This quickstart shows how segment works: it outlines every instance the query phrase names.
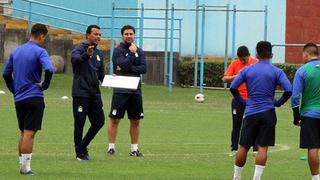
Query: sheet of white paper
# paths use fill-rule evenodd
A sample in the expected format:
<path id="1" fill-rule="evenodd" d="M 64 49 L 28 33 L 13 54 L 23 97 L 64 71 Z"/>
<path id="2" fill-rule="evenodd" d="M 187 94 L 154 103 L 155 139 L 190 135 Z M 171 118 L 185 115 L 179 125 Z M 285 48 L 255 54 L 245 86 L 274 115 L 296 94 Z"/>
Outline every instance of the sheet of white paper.
<path id="1" fill-rule="evenodd" d="M 140 77 L 123 76 L 113 75 L 105 75 L 104 80 L 103 78 L 102 86 L 106 87 L 119 88 L 131 89 L 136 90 L 138 86 L 140 79 Z"/>

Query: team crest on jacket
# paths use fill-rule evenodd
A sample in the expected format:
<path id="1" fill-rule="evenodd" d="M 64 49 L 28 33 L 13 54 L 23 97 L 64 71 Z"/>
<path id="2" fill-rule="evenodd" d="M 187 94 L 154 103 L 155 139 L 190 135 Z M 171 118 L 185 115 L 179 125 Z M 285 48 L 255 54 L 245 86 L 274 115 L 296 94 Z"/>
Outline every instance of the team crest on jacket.
<path id="1" fill-rule="evenodd" d="M 78 112 L 83 112 L 83 107 L 82 106 L 78 106 Z"/>

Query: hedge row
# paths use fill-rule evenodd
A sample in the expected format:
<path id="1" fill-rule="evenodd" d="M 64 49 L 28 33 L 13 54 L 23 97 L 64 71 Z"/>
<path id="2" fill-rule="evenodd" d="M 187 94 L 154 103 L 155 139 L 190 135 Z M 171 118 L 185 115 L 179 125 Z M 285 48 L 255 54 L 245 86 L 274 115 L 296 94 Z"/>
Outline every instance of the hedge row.
<path id="1" fill-rule="evenodd" d="M 204 81 L 204 86 L 209 87 L 223 87 L 222 76 L 223 78 L 224 68 L 224 63 L 222 62 L 205 62 L 204 67 L 204 76 L 203 83 Z M 177 69 L 178 78 L 180 83 L 179 85 L 183 87 L 193 86 L 194 82 L 194 62 L 190 61 L 185 61 L 180 63 L 179 62 Z M 273 64 L 276 66 L 280 68 L 284 71 L 291 82 L 293 81 L 294 75 L 296 71 L 301 65 L 289 64 Z M 199 86 L 200 78 L 200 63 L 197 64 L 199 64 L 198 69 L 198 84 Z M 229 62 L 228 65 L 230 64 Z"/>

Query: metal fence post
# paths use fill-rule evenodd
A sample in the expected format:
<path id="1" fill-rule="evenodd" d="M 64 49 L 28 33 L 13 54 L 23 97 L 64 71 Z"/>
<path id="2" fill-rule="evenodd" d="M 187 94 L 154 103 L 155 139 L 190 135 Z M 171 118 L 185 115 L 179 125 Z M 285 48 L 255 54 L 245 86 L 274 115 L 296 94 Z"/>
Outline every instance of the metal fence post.
<path id="1" fill-rule="evenodd" d="M 28 20 L 28 33 L 31 34 L 32 18 L 31 20 L 32 10 L 32 3 L 33 2 L 29 1 L 29 5 Z"/>
<path id="2" fill-rule="evenodd" d="M 200 73 L 200 93 L 203 94 L 203 84 L 204 68 L 204 50 L 205 42 L 204 44 L 205 38 L 204 39 L 205 35 L 205 6 L 203 3 L 202 8 L 202 21 L 201 42 L 201 56 Z"/>
<path id="3" fill-rule="evenodd" d="M 182 33 L 181 26 L 182 28 L 181 23 L 181 19 L 179 19 L 179 55 L 181 55 L 181 51 L 182 39 L 181 40 Z"/>
<path id="4" fill-rule="evenodd" d="M 141 3 L 141 12 L 139 22 L 139 46 L 142 50 L 143 48 L 143 37 L 144 21 L 144 5 L 145 4 Z M 143 75 L 141 73 L 140 77 L 142 85 L 143 83 Z"/>
<path id="5" fill-rule="evenodd" d="M 224 72 L 225 72 L 227 68 L 228 56 L 228 49 L 229 33 L 229 9 L 230 5 L 228 4 L 227 3 L 226 19 L 226 28 L 225 33 L 226 31 L 225 38 L 225 50 L 224 65 Z M 224 84 L 224 89 L 228 88 L 227 87 L 227 85 L 225 82 Z"/>
<path id="6" fill-rule="evenodd" d="M 236 5 L 233 5 L 233 19 L 232 34 L 232 59 L 233 61 L 236 57 Z"/>
<path id="7" fill-rule="evenodd" d="M 164 85 L 167 85 L 167 81 L 168 81 L 167 77 L 168 73 L 168 10 L 169 6 L 168 4 L 168 0 L 166 0 L 166 4 L 165 17 L 165 47 L 164 52 L 165 50 L 164 59 Z"/>
<path id="8" fill-rule="evenodd" d="M 198 9 L 199 5 L 199 0 L 197 0 L 196 3 L 196 13 L 195 30 L 195 47 L 194 62 L 195 60 L 194 65 L 194 88 L 197 88 L 198 74 L 198 27 L 199 21 L 198 23 L 199 17 L 199 13 Z"/>
<path id="9" fill-rule="evenodd" d="M 145 4 L 141 3 L 141 10 L 139 22 L 139 47 L 142 48 L 143 48 L 143 36 L 144 20 L 144 5 Z"/>
<path id="10" fill-rule="evenodd" d="M 173 78 L 173 54 L 174 38 L 174 4 L 172 4 L 171 13 L 171 19 L 170 34 L 171 38 L 170 36 L 170 56 L 169 73 L 169 92 L 172 92 Z"/>
<path id="11" fill-rule="evenodd" d="M 109 74 L 113 74 L 113 61 L 112 61 L 114 46 L 114 24 L 115 8 L 115 3 L 112 3 L 112 11 L 111 26 L 110 42 L 110 52 L 109 67 Z"/>
<path id="12" fill-rule="evenodd" d="M 264 25 L 264 39 L 266 42 L 267 38 L 268 24 L 267 25 L 268 17 L 268 7 L 269 6 L 265 5 L 265 10 Z"/>

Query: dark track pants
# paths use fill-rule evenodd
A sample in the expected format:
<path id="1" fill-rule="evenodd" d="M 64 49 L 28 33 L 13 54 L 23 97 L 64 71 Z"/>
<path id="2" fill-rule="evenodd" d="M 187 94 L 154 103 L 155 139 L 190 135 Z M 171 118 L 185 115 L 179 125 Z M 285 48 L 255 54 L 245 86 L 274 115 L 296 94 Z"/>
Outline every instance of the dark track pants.
<path id="1" fill-rule="evenodd" d="M 105 120 L 102 101 L 100 96 L 96 96 L 91 98 L 77 97 L 73 97 L 73 104 L 74 126 L 74 137 L 75 151 L 77 155 L 79 155 L 85 152 L 87 147 L 104 124 Z M 88 131 L 84 137 L 82 140 L 83 134 L 83 129 L 85 124 L 86 118 L 87 115 L 91 124 L 91 125 Z"/>

